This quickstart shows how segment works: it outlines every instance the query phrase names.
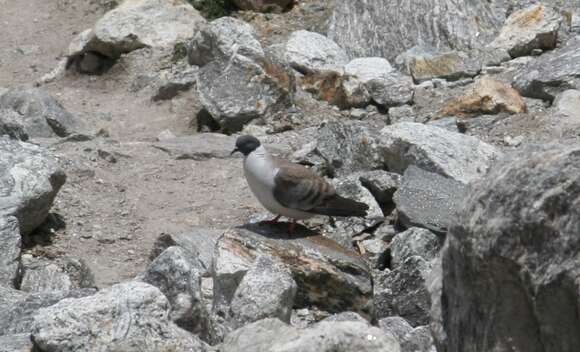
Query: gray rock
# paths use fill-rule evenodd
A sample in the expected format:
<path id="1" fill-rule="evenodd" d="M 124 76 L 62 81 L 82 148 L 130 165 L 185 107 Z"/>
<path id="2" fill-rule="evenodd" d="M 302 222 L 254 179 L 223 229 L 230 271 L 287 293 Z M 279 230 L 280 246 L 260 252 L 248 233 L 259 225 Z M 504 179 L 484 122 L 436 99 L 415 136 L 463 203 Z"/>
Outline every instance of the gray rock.
<path id="1" fill-rule="evenodd" d="M 577 121 L 580 121 L 580 90 L 566 90 L 557 96 L 555 100 L 553 105 L 554 105 L 558 113 L 562 114 Z"/>
<path id="2" fill-rule="evenodd" d="M 231 313 L 236 325 L 239 327 L 266 318 L 277 318 L 289 324 L 296 293 L 297 286 L 289 270 L 279 263 L 276 262 L 271 258 L 264 256 L 260 256 L 255 261 L 253 265 L 250 269 L 244 276 L 235 292 L 231 305 Z"/>
<path id="3" fill-rule="evenodd" d="M 166 100 L 171 99 L 178 95 L 180 92 L 188 90 L 194 86 L 197 81 L 197 79 L 199 68 L 196 66 L 190 66 L 185 63 L 180 63 L 180 64 L 173 66 L 169 69 L 161 72 L 158 78 L 154 94 L 152 97 L 152 101 Z"/>
<path id="4" fill-rule="evenodd" d="M 31 293 L 54 292 L 65 292 L 77 289 L 92 288 L 96 287 L 93 274 L 82 258 L 64 257 L 53 260 L 48 260 L 41 258 L 35 258 L 23 260 L 23 272 L 22 281 L 20 285 L 20 290 Z"/>
<path id="5" fill-rule="evenodd" d="M 38 88 L 14 88 L 9 90 L 0 96 L 0 109 L 12 110 L 18 114 L 18 117 L 11 115 L 18 123 L 22 125 L 26 134 L 30 137 L 63 137 L 69 135 L 79 124 L 72 114 L 65 110 L 62 105 L 45 91 Z"/>
<path id="6" fill-rule="evenodd" d="M 240 55 L 235 55 L 230 58 L 215 60 L 202 67 L 199 73 L 199 81 L 204 83 L 196 86 L 203 106 L 218 123 L 225 132 L 235 132 L 241 130 L 246 123 L 258 118 L 265 118 L 283 110 L 292 105 L 293 94 L 295 87 L 294 78 L 285 66 L 274 62 L 269 59 L 265 59 L 258 63 Z"/>
<path id="7" fill-rule="evenodd" d="M 253 61 L 263 59 L 265 54 L 263 49 L 252 26 L 244 21 L 230 17 L 222 17 L 211 22 L 201 28 L 195 35 L 189 44 L 188 49 L 188 62 L 192 65 L 203 66 L 212 61 L 218 59 L 227 60 L 235 55 L 243 56 Z"/>
<path id="8" fill-rule="evenodd" d="M 489 46 L 506 49 L 513 58 L 531 54 L 534 49 L 549 50 L 554 49 L 557 43 L 558 35 L 563 16 L 550 7 L 545 6 L 541 4 L 537 4 L 523 10 L 517 11 L 510 15 L 498 36 Z"/>
<path id="9" fill-rule="evenodd" d="M 436 352 L 432 336 L 428 326 L 421 326 L 414 329 L 405 336 L 401 344 L 401 352 Z"/>
<path id="10" fill-rule="evenodd" d="M 578 274 L 580 270 L 579 203 L 580 175 L 580 148 L 577 144 L 553 145 L 528 147 L 509 157 L 476 186 L 466 199 L 457 222 L 449 231 L 447 248 L 442 252 L 443 272 L 441 317 L 447 337 L 447 351 L 477 351 L 492 348 L 496 350 L 547 351 L 575 351 L 580 349 L 580 321 L 577 314 L 580 300 Z M 485 326 L 485 329 L 472 329 L 473 326 Z"/>
<path id="11" fill-rule="evenodd" d="M 368 268 L 362 259 L 354 252 L 345 249 L 334 242 L 319 235 L 297 233 L 292 235 L 280 231 L 280 227 L 286 229 L 285 223 L 278 225 L 246 225 L 246 229 L 229 230 L 219 239 L 216 247 L 213 267 L 214 289 L 214 307 L 219 311 L 227 312 L 235 292 L 247 271 L 251 268 L 255 258 L 261 255 L 270 256 L 287 266 L 298 286 L 294 307 L 315 307 L 332 313 L 348 310 L 369 316 L 370 311 L 372 290 L 371 279 Z"/>
<path id="12" fill-rule="evenodd" d="M 116 285 L 87 297 L 64 300 L 50 307 L 42 309 L 35 317 L 32 335 L 36 345 L 43 351 L 93 351 L 97 350 L 110 351 L 177 351 L 184 350 L 207 351 L 205 344 L 193 336 L 173 325 L 168 319 L 169 304 L 166 298 L 157 288 L 142 282 L 129 282 Z"/>
<path id="13" fill-rule="evenodd" d="M 394 202 L 396 203 L 398 220 L 406 229 L 414 226 L 426 228 L 440 234 L 444 234 L 447 230 L 450 224 L 455 218 L 456 212 L 460 206 L 460 202 L 467 193 L 468 189 L 463 183 L 437 174 L 425 171 L 415 166 L 411 165 L 405 171 L 401 185 L 394 196 Z"/>
<path id="14" fill-rule="evenodd" d="M 441 255 L 437 259 L 432 262 L 432 269 L 427 279 L 427 287 L 431 298 L 430 323 L 430 328 L 433 339 L 438 351 L 441 352 L 447 352 L 447 336 L 445 330 L 442 312 L 443 307 L 442 305 L 443 301 L 442 292 L 442 264 Z M 442 253 L 446 251 L 447 241 L 441 251 Z"/>
<path id="15" fill-rule="evenodd" d="M 33 352 L 34 348 L 33 343 L 31 339 L 30 334 L 15 334 L 13 335 L 8 335 L 0 336 L 0 352 Z"/>
<path id="16" fill-rule="evenodd" d="M 5 135 L 9 136 L 10 138 L 17 139 L 24 141 L 28 141 L 29 137 L 21 120 L 21 117 L 16 111 L 8 109 L 0 109 L 0 136 Z"/>
<path id="17" fill-rule="evenodd" d="M 322 320 L 322 321 L 327 322 L 335 322 L 350 321 L 357 322 L 368 323 L 368 321 L 357 313 L 353 312 L 340 312 L 342 313 L 334 314 L 332 315 Z"/>
<path id="18" fill-rule="evenodd" d="M 0 336 L 10 334 L 30 333 L 32 329 L 34 317 L 36 316 L 41 308 L 52 306 L 63 299 L 84 297 L 95 293 L 95 289 L 85 289 L 66 292 L 48 292 L 28 294 L 24 292 L 15 290 L 9 291 L 10 289 L 0 287 L 0 322 Z"/>
<path id="19" fill-rule="evenodd" d="M 321 322 L 306 329 L 298 329 L 287 325 L 276 319 L 265 319 L 246 326 L 233 332 L 227 336 L 221 348 L 221 352 L 240 352 L 244 351 L 267 352 L 348 352 L 352 351 L 377 352 L 400 352 L 400 346 L 393 336 L 385 333 L 379 329 L 371 326 L 367 323 L 350 321 L 334 322 Z"/>
<path id="20" fill-rule="evenodd" d="M 348 61 L 348 57 L 344 51 L 336 43 L 322 35 L 317 33 L 304 30 L 300 30 L 292 33 L 287 41 L 285 49 L 285 57 L 288 64 L 301 73 L 309 73 L 319 71 L 326 71 L 328 70 L 340 72 L 342 68 Z"/>
<path id="21" fill-rule="evenodd" d="M 169 2 L 161 0 L 137 0 L 124 2 L 114 9 L 108 12 L 97 21 L 91 32 L 86 32 L 84 40 L 80 40 L 78 45 L 83 47 L 76 52 L 95 52 L 110 58 L 116 59 L 122 54 L 146 47 L 170 49 L 178 42 L 183 42 L 191 38 L 205 21 L 198 11 L 185 1 L 179 0 Z"/>
<path id="22" fill-rule="evenodd" d="M 391 256 L 391 268 L 399 268 L 403 262 L 408 258 L 412 256 L 418 256 L 429 262 L 438 256 L 441 245 L 441 241 L 438 237 L 428 230 L 419 228 L 411 228 L 406 231 L 397 234 L 393 239 L 390 246 Z"/>
<path id="23" fill-rule="evenodd" d="M 157 287 L 167 298 L 171 307 L 169 315 L 170 319 L 182 328 L 195 333 L 200 333 L 207 328 L 205 324 L 207 321 L 207 313 L 201 297 L 201 274 L 203 270 L 202 265 L 184 249 L 175 246 L 168 248 L 159 255 L 137 279 Z"/>
<path id="24" fill-rule="evenodd" d="M 418 256 L 411 256 L 404 260 L 395 270 L 381 272 L 375 279 L 374 295 L 375 315 L 376 319 L 392 316 L 399 316 L 404 318 L 413 326 L 425 325 L 429 323 L 430 311 L 430 295 L 427 289 L 426 281 L 431 269 L 431 263 Z"/>
<path id="25" fill-rule="evenodd" d="M 381 170 L 376 170 L 372 171 L 362 172 L 356 173 L 359 177 L 361 184 L 371 192 L 375 199 L 383 209 L 389 209 L 393 204 L 393 196 L 398 188 L 400 187 L 402 177 L 401 175 Z"/>
<path id="26" fill-rule="evenodd" d="M 158 237 L 153 246 L 150 259 L 153 260 L 169 247 L 176 246 L 183 249 L 193 258 L 200 261 L 203 266 L 202 276 L 209 276 L 213 259 L 214 249 L 219 237 L 223 234 L 224 230 L 204 228 L 192 228 L 189 232 L 177 234 L 163 234 Z"/>
<path id="27" fill-rule="evenodd" d="M 383 270 L 387 267 L 388 255 L 388 244 L 385 240 L 378 238 L 371 238 L 373 239 L 362 240 L 359 244 L 364 250 L 363 256 L 367 259 L 370 266 L 374 269 Z"/>
<path id="28" fill-rule="evenodd" d="M 396 337 L 399 342 L 402 342 L 405 336 L 412 331 L 413 331 L 413 327 L 403 318 L 398 316 L 391 316 L 389 317 L 383 318 L 378 321 L 378 326 L 384 331 L 391 334 Z"/>
<path id="29" fill-rule="evenodd" d="M 408 166 L 414 165 L 428 171 L 440 174 L 463 183 L 468 183 L 484 176 L 491 165 L 501 154 L 496 148 L 474 137 L 448 131 L 444 129 L 417 123 L 404 122 L 389 126 L 381 130 L 380 135 L 379 149 L 382 150 L 385 162 L 389 171 L 403 174 Z"/>
<path id="30" fill-rule="evenodd" d="M 513 80 L 512 85 L 519 91 L 522 96 L 552 101 L 557 95 L 566 90 L 571 89 L 580 89 L 580 40 L 575 40 L 570 42 L 562 48 L 543 55 L 537 59 L 529 63 L 517 71 Z"/>
<path id="31" fill-rule="evenodd" d="M 408 69 L 414 80 L 418 83 L 439 78 L 449 80 L 458 80 L 464 78 L 474 77 L 481 71 L 482 65 L 480 61 L 469 56 L 466 52 L 456 51 L 423 55 L 417 55 L 409 57 Z"/>
<path id="32" fill-rule="evenodd" d="M 201 133 L 199 134 L 170 138 L 153 144 L 152 146 L 163 151 L 178 160 L 205 160 L 215 158 L 220 159 L 231 158 L 235 157 L 239 158 L 239 155 L 231 155 L 235 142 L 235 137 L 228 136 L 223 134 L 215 133 Z"/>
<path id="33" fill-rule="evenodd" d="M 293 0 L 233 0 L 233 2 L 239 9 L 260 12 L 281 12 L 289 8 L 293 4 Z"/>
<path id="34" fill-rule="evenodd" d="M 60 188 L 64 184 L 66 177 L 64 173 L 59 167 L 57 163 L 47 152 L 44 148 L 34 145 L 9 139 L 5 137 L 0 137 L 0 216 L 7 216 L 12 215 L 18 219 L 21 235 L 27 235 L 44 221 L 55 197 Z"/>
<path id="35" fill-rule="evenodd" d="M 489 2 L 473 1 L 459 3 L 448 0 L 439 0 L 428 2 L 417 0 L 410 1 L 403 6 L 395 6 L 390 2 L 379 0 L 370 0 L 362 4 L 347 0 L 337 0 L 329 28 L 329 37 L 345 49 L 351 57 L 382 57 L 392 60 L 395 56 L 416 45 L 427 46 L 442 50 L 457 49 L 462 50 L 480 47 L 494 38 L 505 17 L 503 13 L 499 13 Z"/>
<path id="36" fill-rule="evenodd" d="M 18 222 L 15 217 L 10 216 L 6 217 L 0 216 L 0 286 L 15 287 L 19 279 L 21 266 L 20 258 L 21 244 L 21 238 L 18 226 Z"/>

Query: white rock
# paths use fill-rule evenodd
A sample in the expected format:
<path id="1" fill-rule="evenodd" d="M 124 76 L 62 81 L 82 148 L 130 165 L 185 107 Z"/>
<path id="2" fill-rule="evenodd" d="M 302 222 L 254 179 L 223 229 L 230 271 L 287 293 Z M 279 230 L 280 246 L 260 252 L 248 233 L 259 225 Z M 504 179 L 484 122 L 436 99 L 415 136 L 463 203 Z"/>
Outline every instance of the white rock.
<path id="1" fill-rule="evenodd" d="M 293 68 L 303 73 L 326 70 L 340 71 L 342 67 L 348 62 L 348 58 L 345 52 L 333 41 L 320 34 L 304 30 L 300 30 L 292 33 L 286 45 L 286 60 Z"/>

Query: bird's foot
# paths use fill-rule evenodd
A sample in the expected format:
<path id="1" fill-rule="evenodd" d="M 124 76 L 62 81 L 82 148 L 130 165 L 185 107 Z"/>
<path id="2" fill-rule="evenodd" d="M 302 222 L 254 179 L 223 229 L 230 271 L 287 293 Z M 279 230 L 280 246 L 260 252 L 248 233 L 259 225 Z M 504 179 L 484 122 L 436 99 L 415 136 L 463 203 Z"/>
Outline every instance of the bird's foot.
<path id="1" fill-rule="evenodd" d="M 293 234 L 296 228 L 296 220 L 292 219 L 292 220 L 288 225 L 288 230 L 289 234 Z"/>
<path id="2" fill-rule="evenodd" d="M 269 220 L 260 221 L 260 224 L 264 224 L 269 225 L 277 224 L 279 219 L 280 219 L 281 215 L 279 215 L 274 218 L 275 219 Z"/>

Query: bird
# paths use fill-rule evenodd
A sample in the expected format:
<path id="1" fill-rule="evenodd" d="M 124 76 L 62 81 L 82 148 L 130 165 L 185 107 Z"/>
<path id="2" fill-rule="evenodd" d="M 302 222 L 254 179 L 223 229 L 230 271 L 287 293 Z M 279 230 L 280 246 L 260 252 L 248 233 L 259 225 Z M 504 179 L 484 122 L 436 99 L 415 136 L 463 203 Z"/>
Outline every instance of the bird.
<path id="1" fill-rule="evenodd" d="M 369 208 L 367 204 L 340 196 L 332 185 L 323 178 L 305 166 L 272 156 L 260 142 L 257 138 L 251 135 L 243 135 L 238 137 L 231 155 L 240 152 L 243 156 L 243 166 L 245 177 L 250 189 L 254 195 L 265 208 L 276 216 L 273 220 L 265 221 L 265 223 L 275 224 L 283 216 L 291 219 L 288 230 L 293 233 L 296 225 L 296 221 L 310 218 L 317 215 L 343 217 L 365 217 Z"/>

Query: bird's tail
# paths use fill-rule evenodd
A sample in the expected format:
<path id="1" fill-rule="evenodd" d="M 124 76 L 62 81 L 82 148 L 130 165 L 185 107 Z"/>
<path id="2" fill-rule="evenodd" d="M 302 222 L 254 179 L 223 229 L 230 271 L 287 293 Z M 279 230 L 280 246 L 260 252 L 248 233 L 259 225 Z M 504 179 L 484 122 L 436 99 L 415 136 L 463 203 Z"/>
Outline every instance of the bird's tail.
<path id="1" fill-rule="evenodd" d="M 310 212 L 316 213 L 320 215 L 334 216 L 343 217 L 366 217 L 369 207 L 366 203 L 359 202 L 336 195 L 331 199 L 330 199 L 324 204 L 310 210 Z"/>

